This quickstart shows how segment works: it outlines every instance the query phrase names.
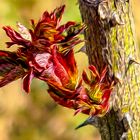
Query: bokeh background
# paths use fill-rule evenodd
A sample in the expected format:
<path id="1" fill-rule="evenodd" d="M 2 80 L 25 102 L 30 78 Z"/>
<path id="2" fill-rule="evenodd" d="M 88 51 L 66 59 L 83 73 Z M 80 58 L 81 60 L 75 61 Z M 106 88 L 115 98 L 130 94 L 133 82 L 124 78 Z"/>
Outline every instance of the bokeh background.
<path id="1" fill-rule="evenodd" d="M 78 130 L 74 130 L 76 126 L 84 121 L 88 116 L 83 114 L 79 114 L 73 117 L 74 111 L 60 106 L 55 104 L 52 99 L 48 95 L 46 90 L 48 85 L 38 80 L 34 79 L 31 86 L 31 92 L 28 96 L 22 89 L 22 81 L 18 80 L 0 89 L 0 140 L 99 140 L 100 138 L 97 130 L 91 126 L 87 126 L 82 128 Z M 28 27 L 30 26 L 29 22 L 31 18 L 32 19 L 38 20 L 42 13 L 46 10 L 50 11 L 55 8 L 63 4 L 66 4 L 66 8 L 65 13 L 63 17 L 62 22 L 63 23 L 69 20 L 80 22 L 81 20 L 77 2 L 77 0 L 0 0 L 0 45 L 1 49 L 6 50 L 6 46 L 4 42 L 8 40 L 4 32 L 1 27 L 5 25 L 9 25 L 15 28 L 17 20 Z M 133 10 L 135 21 L 137 38 L 140 43 L 140 21 L 139 10 L 140 0 L 133 0 Z M 88 65 L 88 61 L 86 55 L 82 53 L 77 53 L 75 55 L 79 69 L 79 74 L 81 74 L 81 71 Z M 14 46 L 12 49 L 15 50 Z"/>

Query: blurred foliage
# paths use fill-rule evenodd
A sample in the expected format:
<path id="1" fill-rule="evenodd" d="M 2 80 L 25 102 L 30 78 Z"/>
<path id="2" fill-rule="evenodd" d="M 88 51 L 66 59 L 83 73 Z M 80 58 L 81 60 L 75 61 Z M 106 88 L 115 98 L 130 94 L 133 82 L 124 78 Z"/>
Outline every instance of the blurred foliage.
<path id="1" fill-rule="evenodd" d="M 31 87 L 32 91 L 29 96 L 22 91 L 21 81 L 17 81 L 12 83 L 5 87 L 0 89 L 0 140 L 94 140 L 100 140 L 99 135 L 96 129 L 91 126 L 87 126 L 78 130 L 74 130 L 75 127 L 86 119 L 88 116 L 81 114 L 77 114 L 79 115 L 73 117 L 74 111 L 59 106 L 54 103 L 52 99 L 48 95 L 46 90 L 48 86 L 44 83 L 37 80 L 34 80 Z M 10 25 L 16 27 L 16 20 L 30 27 L 29 20 L 34 19 L 38 20 L 40 16 L 46 9 L 50 11 L 55 8 L 63 4 L 66 4 L 66 8 L 64 16 L 62 22 L 67 22 L 65 21 L 71 20 L 79 22 L 81 21 L 81 19 L 78 7 L 77 0 L 0 0 L 0 10 L 1 8 L 0 17 L 0 28 L 4 25 Z M 83 68 L 84 69 L 88 64 L 86 55 L 82 53 L 75 54 L 78 65 L 79 71 L 80 75 Z M 134 7 L 136 25 L 137 33 L 140 34 L 140 28 L 138 28 L 138 24 L 140 24 L 140 17 L 138 17 L 138 6 L 140 3 L 138 0 L 135 0 Z M 8 39 L 5 35 L 2 29 L 0 29 L 0 43 L 1 49 L 6 49 L 4 42 Z"/>

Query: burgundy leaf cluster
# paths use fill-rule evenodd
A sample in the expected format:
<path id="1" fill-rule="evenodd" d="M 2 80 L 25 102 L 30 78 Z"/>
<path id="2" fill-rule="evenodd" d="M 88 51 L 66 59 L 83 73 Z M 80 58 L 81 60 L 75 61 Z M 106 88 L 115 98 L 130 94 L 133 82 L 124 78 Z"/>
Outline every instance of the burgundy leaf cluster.
<path id="1" fill-rule="evenodd" d="M 78 44 L 82 42 L 78 35 L 85 29 L 85 25 L 70 21 L 65 24 L 61 25 L 60 23 L 64 10 L 65 6 L 61 6 L 50 13 L 45 11 L 40 19 L 37 23 L 33 20 L 31 20 L 31 24 L 32 28 L 28 29 L 18 22 L 17 25 L 19 32 L 16 31 L 9 26 L 2 27 L 11 41 L 6 42 L 8 48 L 16 44 L 19 46 L 17 50 L 13 52 L 7 51 L 0 51 L 0 77 L 1 75 L 0 83 L 0 87 L 7 85 L 7 84 L 20 78 L 23 79 L 23 88 L 28 94 L 30 91 L 30 86 L 33 78 L 37 78 L 46 82 L 49 87 L 48 92 L 55 102 L 65 107 L 71 108 L 76 110 L 75 114 L 82 112 L 86 114 L 100 116 L 104 115 L 109 109 L 109 98 L 113 88 L 113 82 L 111 83 L 106 82 L 105 77 L 106 77 L 107 67 L 100 74 L 92 64 L 89 68 L 91 75 L 90 79 L 84 70 L 81 78 L 78 77 L 78 72 L 76 62 L 74 56 L 74 52 L 73 48 Z"/>

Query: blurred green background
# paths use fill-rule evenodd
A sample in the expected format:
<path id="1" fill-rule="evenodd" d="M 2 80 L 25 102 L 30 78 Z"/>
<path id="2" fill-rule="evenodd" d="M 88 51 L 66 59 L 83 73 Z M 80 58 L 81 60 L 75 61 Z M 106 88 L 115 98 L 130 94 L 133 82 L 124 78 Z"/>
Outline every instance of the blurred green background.
<path id="1" fill-rule="evenodd" d="M 0 140 L 99 140 L 100 138 L 97 130 L 91 126 L 87 126 L 78 130 L 74 130 L 75 127 L 89 117 L 83 114 L 79 114 L 73 117 L 74 111 L 60 106 L 55 104 L 51 98 L 48 95 L 46 90 L 47 86 L 46 84 L 40 81 L 35 79 L 32 84 L 31 91 L 30 95 L 27 95 L 22 89 L 22 81 L 20 80 L 14 82 L 0 89 Z M 30 19 L 34 19 L 38 20 L 42 13 L 46 10 L 50 11 L 59 6 L 66 3 L 66 8 L 65 13 L 63 17 L 62 22 L 63 23 L 69 20 L 80 22 L 81 20 L 77 2 L 77 0 L 0 0 L 0 48 L 6 50 L 4 42 L 8 40 L 4 32 L 1 27 L 5 25 L 9 25 L 15 28 L 17 20 L 28 27 L 30 26 L 29 21 Z M 140 40 L 140 24 L 139 8 L 140 2 L 139 0 L 134 0 L 133 7 L 136 29 L 138 40 Z M 79 69 L 79 74 L 88 64 L 86 55 L 82 53 L 75 54 Z"/>

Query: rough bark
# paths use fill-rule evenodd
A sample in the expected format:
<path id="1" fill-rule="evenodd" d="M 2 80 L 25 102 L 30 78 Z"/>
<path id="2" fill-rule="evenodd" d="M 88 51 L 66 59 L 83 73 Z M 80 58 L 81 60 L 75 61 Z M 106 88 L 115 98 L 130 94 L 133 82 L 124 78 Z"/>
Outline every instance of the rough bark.
<path id="1" fill-rule="evenodd" d="M 133 18 L 131 10 L 131 5 L 130 1 L 122 0 L 79 0 L 79 6 L 83 21 L 87 25 L 87 29 L 84 34 L 86 41 L 86 48 L 89 59 L 89 63 L 95 65 L 100 72 L 107 64 L 109 70 L 108 73 L 108 80 L 115 79 L 119 79 L 116 81 L 119 81 L 115 87 L 114 92 L 111 98 L 112 107 L 111 111 L 101 118 L 98 118 L 98 126 L 101 136 L 102 140 L 119 140 L 123 139 L 124 134 L 126 134 L 127 139 L 140 140 L 140 123 L 139 119 L 140 113 L 140 99 L 139 95 L 140 89 L 140 67 L 138 63 L 139 61 L 139 55 L 140 55 L 138 46 L 136 44 L 133 22 Z"/>

